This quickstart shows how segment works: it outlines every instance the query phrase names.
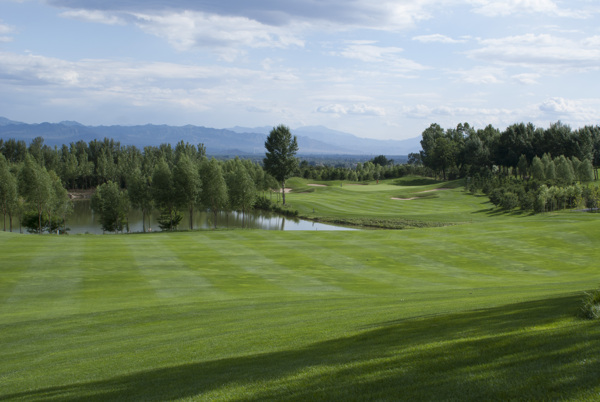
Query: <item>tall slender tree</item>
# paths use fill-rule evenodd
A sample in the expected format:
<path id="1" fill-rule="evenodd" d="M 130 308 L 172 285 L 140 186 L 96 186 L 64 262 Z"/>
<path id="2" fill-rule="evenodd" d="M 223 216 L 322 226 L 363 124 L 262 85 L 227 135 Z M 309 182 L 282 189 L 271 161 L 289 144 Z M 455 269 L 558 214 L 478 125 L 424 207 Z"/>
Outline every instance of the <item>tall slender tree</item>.
<path id="1" fill-rule="evenodd" d="M 161 229 L 175 230 L 183 217 L 177 209 L 177 196 L 172 172 L 164 158 L 161 158 L 155 168 L 152 178 L 152 190 L 153 198 L 156 204 L 160 208 L 161 216 L 159 222 Z"/>
<path id="2" fill-rule="evenodd" d="M 38 218 L 38 233 L 42 234 L 43 229 L 42 220 L 42 216 L 47 204 L 51 198 L 51 180 L 45 167 L 41 167 L 33 157 L 28 154 L 25 158 L 25 162 L 21 170 L 19 177 L 19 191 L 29 206 L 36 211 Z"/>
<path id="3" fill-rule="evenodd" d="M 216 159 L 212 158 L 209 160 L 204 160 L 201 167 L 202 187 L 201 198 L 202 202 L 213 214 L 214 219 L 213 220 L 214 227 L 216 230 L 217 224 L 218 212 L 222 210 L 227 206 L 228 198 L 227 187 L 220 164 Z"/>
<path id="4" fill-rule="evenodd" d="M 189 229 L 193 231 L 193 214 L 195 206 L 198 205 L 202 182 L 199 175 L 199 169 L 186 153 L 181 153 L 178 157 L 173 172 L 173 176 L 174 188 L 177 199 L 177 205 L 187 209 L 189 218 Z"/>
<path id="5" fill-rule="evenodd" d="M 226 178 L 230 206 L 232 210 L 242 211 L 244 220 L 247 211 L 251 208 L 256 198 L 256 188 L 253 179 L 242 162 L 238 158 L 234 158 L 231 170 L 227 173 Z"/>
<path id="6" fill-rule="evenodd" d="M 283 205 L 285 205 L 285 181 L 296 169 L 298 165 L 296 154 L 299 148 L 298 147 L 296 135 L 292 136 L 289 128 L 283 125 L 280 125 L 272 129 L 265 143 L 265 147 L 267 151 L 263 161 L 265 170 L 275 178 L 281 185 Z"/>
<path id="7" fill-rule="evenodd" d="M 153 204 L 153 200 L 150 182 L 150 178 L 143 174 L 140 168 L 136 167 L 127 177 L 127 187 L 129 196 L 132 206 L 141 210 L 142 214 L 142 224 L 143 232 L 146 232 L 146 218 L 151 212 Z"/>

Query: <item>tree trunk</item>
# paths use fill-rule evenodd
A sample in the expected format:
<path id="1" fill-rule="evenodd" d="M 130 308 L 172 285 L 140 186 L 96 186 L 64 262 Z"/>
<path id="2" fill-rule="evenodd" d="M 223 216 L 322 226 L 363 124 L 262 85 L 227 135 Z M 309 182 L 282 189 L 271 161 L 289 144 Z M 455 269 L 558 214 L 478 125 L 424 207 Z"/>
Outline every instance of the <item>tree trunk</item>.
<path id="1" fill-rule="evenodd" d="M 284 207 L 285 205 L 285 180 L 283 180 L 282 183 L 282 200 Z"/>

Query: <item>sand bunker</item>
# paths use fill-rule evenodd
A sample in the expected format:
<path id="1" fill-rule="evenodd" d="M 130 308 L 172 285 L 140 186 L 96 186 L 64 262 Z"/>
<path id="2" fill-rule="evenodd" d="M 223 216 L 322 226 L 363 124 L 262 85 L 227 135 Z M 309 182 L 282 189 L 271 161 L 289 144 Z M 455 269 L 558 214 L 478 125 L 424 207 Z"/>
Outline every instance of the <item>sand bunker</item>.
<path id="1" fill-rule="evenodd" d="M 402 198 L 393 197 L 390 199 L 395 200 L 399 200 L 403 201 L 412 200 L 418 199 L 418 197 Z"/>
<path id="2" fill-rule="evenodd" d="M 327 187 L 327 185 L 321 184 L 307 184 L 307 186 L 318 187 Z"/>

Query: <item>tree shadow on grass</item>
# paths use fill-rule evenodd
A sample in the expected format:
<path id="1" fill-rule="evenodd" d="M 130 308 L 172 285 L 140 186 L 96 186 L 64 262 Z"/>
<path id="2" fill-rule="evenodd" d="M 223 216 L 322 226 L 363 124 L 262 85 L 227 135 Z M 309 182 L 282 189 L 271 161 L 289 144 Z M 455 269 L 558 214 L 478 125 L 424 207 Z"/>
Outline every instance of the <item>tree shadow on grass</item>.
<path id="1" fill-rule="evenodd" d="M 221 398 L 228 398 L 227 389 L 248 387 L 248 393 L 235 396 L 241 400 L 278 400 L 283 399 L 342 400 L 401 399 L 438 400 L 536 400 L 590 397 L 589 391 L 598 393 L 600 373 L 600 329 L 596 323 L 571 319 L 580 305 L 581 296 L 569 296 L 509 305 L 457 314 L 422 317 L 379 323 L 354 336 L 322 342 L 300 349 L 188 364 L 129 374 L 100 381 L 48 388 L 4 396 L 0 399 L 55 400 L 161 400 L 193 397 L 202 398 L 217 394 Z"/>

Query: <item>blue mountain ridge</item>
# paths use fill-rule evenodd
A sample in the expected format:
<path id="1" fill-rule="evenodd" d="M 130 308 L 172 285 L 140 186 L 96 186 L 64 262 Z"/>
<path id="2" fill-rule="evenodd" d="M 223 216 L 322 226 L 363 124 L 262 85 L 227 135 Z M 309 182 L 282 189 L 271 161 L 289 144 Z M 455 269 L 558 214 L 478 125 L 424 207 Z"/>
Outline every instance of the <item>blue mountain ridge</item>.
<path id="1" fill-rule="evenodd" d="M 58 146 L 82 140 L 86 142 L 111 138 L 123 145 L 134 145 L 139 148 L 167 143 L 174 145 L 181 140 L 194 144 L 203 143 L 210 155 L 234 155 L 263 154 L 266 137 L 273 127 L 269 126 L 251 128 L 238 126 L 227 129 L 219 129 L 193 125 L 177 126 L 147 124 L 130 126 L 86 126 L 74 121 L 65 121 L 58 123 L 47 123 L 31 124 L 13 121 L 0 116 L 0 138 L 7 140 L 11 138 L 28 142 L 37 137 L 44 137 L 44 143 L 50 146 Z M 361 138 L 350 134 L 320 126 L 306 126 L 290 130 L 298 137 L 299 149 L 298 154 L 329 155 L 406 155 L 420 150 L 420 137 L 403 140 L 380 140 Z"/>

